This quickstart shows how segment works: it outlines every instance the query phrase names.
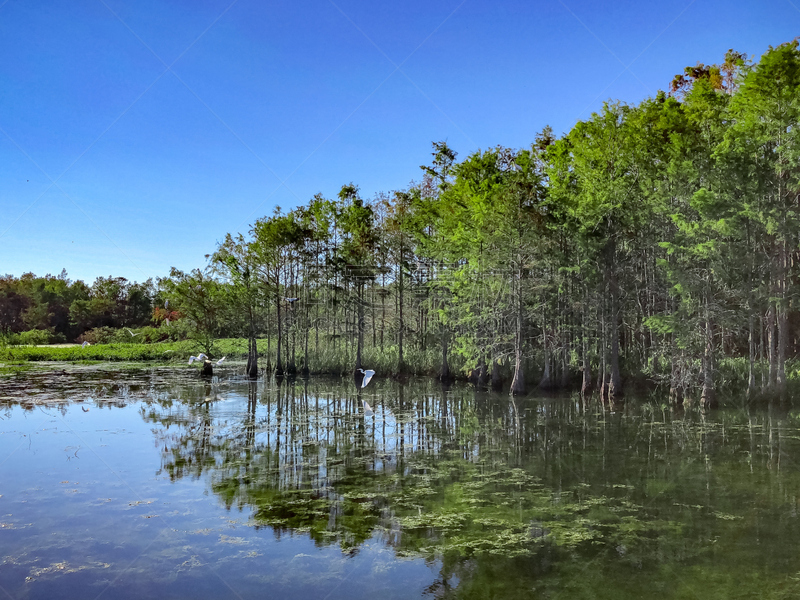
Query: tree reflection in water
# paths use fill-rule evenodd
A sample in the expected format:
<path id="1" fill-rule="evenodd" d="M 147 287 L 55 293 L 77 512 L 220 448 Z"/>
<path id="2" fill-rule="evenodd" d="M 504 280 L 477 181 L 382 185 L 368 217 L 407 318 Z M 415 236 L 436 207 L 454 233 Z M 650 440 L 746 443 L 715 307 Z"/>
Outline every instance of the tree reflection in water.
<path id="1" fill-rule="evenodd" d="M 206 477 L 210 488 L 227 507 L 250 512 L 254 527 L 269 527 L 277 534 L 306 534 L 318 545 L 338 544 L 345 553 L 356 553 L 369 538 L 379 539 L 399 557 L 420 557 L 442 563 L 438 580 L 428 591 L 437 596 L 495 593 L 513 596 L 524 590 L 567 589 L 589 593 L 595 586 L 624 584 L 632 596 L 659 585 L 669 587 L 672 576 L 680 570 L 682 580 L 704 577 L 704 563 L 723 547 L 715 542 L 740 536 L 749 529 L 743 521 L 741 497 L 758 497 L 762 489 L 743 479 L 755 462 L 768 459 L 763 423 L 753 428 L 753 418 L 741 412 L 711 420 L 698 413 L 672 415 L 652 403 L 631 403 L 613 408 L 572 398 L 514 400 L 460 386 L 447 391 L 427 382 L 385 386 L 367 397 L 375 412 L 374 418 L 362 415 L 360 390 L 322 382 L 278 385 L 250 382 L 245 413 L 231 412 L 228 402 L 215 402 L 213 385 L 171 406 L 151 402 L 144 411 L 146 420 L 162 425 L 162 466 L 172 479 Z M 756 552 L 737 543 L 731 559 L 741 560 Z M 729 473 L 724 483 L 715 480 L 712 464 Z M 745 446 L 752 453 L 749 467 L 739 459 Z M 778 529 L 777 522 L 760 526 Z"/>

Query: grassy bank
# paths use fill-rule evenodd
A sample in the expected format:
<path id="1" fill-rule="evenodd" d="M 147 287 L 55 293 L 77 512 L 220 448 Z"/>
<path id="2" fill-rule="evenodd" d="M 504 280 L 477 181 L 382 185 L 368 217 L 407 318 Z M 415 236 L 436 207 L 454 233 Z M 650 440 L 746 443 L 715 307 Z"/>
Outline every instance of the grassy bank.
<path id="1" fill-rule="evenodd" d="M 0 363 L 21 363 L 46 361 L 67 362 L 103 361 L 108 362 L 162 362 L 168 364 L 186 363 L 190 355 L 196 355 L 204 350 L 196 342 L 189 340 L 154 343 L 100 343 L 82 347 L 78 344 L 70 345 L 8 346 L 0 347 Z M 308 366 L 311 373 L 322 374 L 343 374 L 352 372 L 355 362 L 354 352 L 349 348 L 328 346 L 309 350 Z M 440 368 L 440 352 L 432 349 L 428 351 L 408 350 L 404 356 L 409 374 L 436 375 Z M 396 347 L 386 347 L 383 351 L 378 348 L 368 348 L 364 350 L 362 362 L 364 366 L 382 373 L 393 373 L 397 371 L 398 352 Z M 215 339 L 210 355 L 215 359 L 225 356 L 229 360 L 247 360 L 247 340 L 242 338 Z M 258 342 L 260 368 L 275 365 L 275 339 L 270 343 L 271 353 L 267 357 L 267 340 L 261 338 Z M 304 365 L 303 353 L 296 353 L 294 358 L 296 370 L 300 371 Z M 451 362 L 452 373 L 457 374 L 463 365 L 455 356 Z M 281 357 L 285 368 L 289 366 L 291 355 Z"/>
<path id="2" fill-rule="evenodd" d="M 0 362 L 40 361 L 74 362 L 85 361 L 161 361 L 169 363 L 178 363 L 187 361 L 189 356 L 202 351 L 193 341 L 179 341 L 150 344 L 124 343 L 97 344 L 84 347 L 80 345 L 20 346 L 8 346 L 0 349 Z M 220 356 L 226 356 L 231 359 L 246 356 L 246 340 L 231 339 L 220 340 L 214 345 Z"/>

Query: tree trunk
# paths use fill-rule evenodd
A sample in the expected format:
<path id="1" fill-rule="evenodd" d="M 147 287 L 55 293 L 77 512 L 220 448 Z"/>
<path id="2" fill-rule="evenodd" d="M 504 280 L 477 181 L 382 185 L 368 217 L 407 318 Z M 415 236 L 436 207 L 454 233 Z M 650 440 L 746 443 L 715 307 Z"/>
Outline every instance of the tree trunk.
<path id="1" fill-rule="evenodd" d="M 446 326 L 442 325 L 441 343 L 442 345 L 442 365 L 439 379 L 443 382 L 448 382 L 452 380 L 452 378 L 448 361 L 448 331 Z"/>
<path id="2" fill-rule="evenodd" d="M 765 358 L 765 343 L 764 320 L 760 315 L 758 320 L 759 324 L 759 362 L 761 374 L 761 389 L 762 393 L 766 392 L 768 383 L 767 382 L 766 375 L 767 371 L 764 364 Z"/>
<path id="3" fill-rule="evenodd" d="M 619 294 L 616 271 L 615 265 L 611 268 L 609 284 L 611 299 L 611 309 L 610 334 L 611 347 L 610 366 L 610 378 L 608 394 L 610 398 L 617 398 L 622 396 L 622 384 L 619 363 Z"/>
<path id="4" fill-rule="evenodd" d="M 405 370 L 403 352 L 404 319 L 403 316 L 404 282 L 403 276 L 402 255 L 398 267 L 398 275 L 399 279 L 398 292 L 398 315 L 399 319 L 398 328 L 398 357 L 397 370 L 398 374 L 402 374 Z"/>
<path id="5" fill-rule="evenodd" d="M 523 302 L 521 265 L 518 265 L 517 272 L 517 311 L 515 343 L 515 367 L 510 392 L 513 395 L 522 395 L 527 393 L 526 385 L 523 366 L 523 347 L 524 319 Z"/>
<path id="6" fill-rule="evenodd" d="M 542 377 L 538 385 L 539 389 L 548 390 L 552 388 L 551 359 L 546 324 L 543 333 L 543 372 Z"/>
<path id="7" fill-rule="evenodd" d="M 271 373 L 271 313 L 267 304 L 267 362 L 266 369 L 267 373 Z"/>
<path id="8" fill-rule="evenodd" d="M 669 394 L 670 402 L 674 405 L 682 404 L 683 396 L 680 380 L 680 375 L 679 362 L 676 353 L 674 338 L 671 344 L 670 371 L 670 387 Z"/>
<path id="9" fill-rule="evenodd" d="M 257 344 L 255 336 L 252 329 L 248 338 L 248 356 L 246 368 L 246 374 L 249 379 L 257 379 L 258 375 L 258 363 Z"/>
<path id="10" fill-rule="evenodd" d="M 599 344 L 600 365 L 599 369 L 597 385 L 601 398 L 604 399 L 607 397 L 607 347 L 607 328 L 605 303 L 603 303 L 601 314 L 601 328 Z"/>
<path id="11" fill-rule="evenodd" d="M 560 387 L 565 390 L 569 385 L 569 379 L 570 381 L 569 372 L 569 349 L 568 345 L 567 340 L 565 340 L 561 350 L 561 374 Z"/>
<path id="12" fill-rule="evenodd" d="M 375 314 L 374 308 L 371 312 L 372 339 L 373 343 L 373 349 L 377 347 L 377 334 Z M 372 301 L 369 305 L 374 306 L 374 287 L 371 287 L 372 291 Z"/>
<path id="13" fill-rule="evenodd" d="M 275 372 L 277 376 L 282 377 L 284 372 L 281 353 L 282 349 L 282 337 L 283 339 L 282 331 L 281 308 L 281 302 L 279 286 L 276 290 L 277 298 L 276 302 L 277 318 L 277 348 Z"/>
<path id="14" fill-rule="evenodd" d="M 492 361 L 491 386 L 493 390 L 498 391 L 502 389 L 502 378 L 500 372 L 500 366 L 498 360 L 494 359 Z"/>
<path id="15" fill-rule="evenodd" d="M 486 386 L 487 376 L 487 370 L 485 358 L 483 353 L 481 352 L 478 365 L 477 370 L 476 384 L 481 387 Z"/>
<path id="16" fill-rule="evenodd" d="M 771 303 L 767 312 L 767 347 L 769 364 L 768 379 L 768 389 L 774 389 L 776 383 L 777 367 L 775 312 L 774 304 Z"/>
<path id="17" fill-rule="evenodd" d="M 787 283 L 786 275 L 787 269 L 787 260 L 786 243 L 782 242 L 780 249 L 779 279 L 778 283 L 779 301 L 777 305 L 777 356 L 776 385 L 779 392 L 785 391 L 786 377 L 785 370 L 786 354 L 786 350 L 788 346 L 788 326 L 787 303 L 787 295 L 786 291 Z"/>
<path id="18" fill-rule="evenodd" d="M 582 362 L 582 375 L 581 394 L 584 395 L 588 394 L 591 390 L 591 367 L 588 348 L 588 333 L 586 323 L 586 309 L 588 302 L 584 305 L 583 323 L 581 344 Z"/>
<path id="19" fill-rule="evenodd" d="M 364 292 L 363 285 L 359 285 L 357 289 L 357 339 L 356 362 L 356 369 L 362 369 L 362 355 L 364 332 L 364 309 L 363 294 Z"/>
<path id="20" fill-rule="evenodd" d="M 552 388 L 551 358 L 550 351 L 550 342 L 548 332 L 547 315 L 544 305 L 542 308 L 542 340 L 543 362 L 543 369 L 542 376 L 538 384 L 538 388 L 544 390 L 548 390 Z"/>
<path id="21" fill-rule="evenodd" d="M 703 372 L 702 376 L 703 384 L 701 396 L 701 403 L 703 407 L 707 409 L 717 407 L 714 383 L 714 347 L 713 330 L 710 318 L 707 314 L 705 321 L 705 347 L 702 365 Z"/>
<path id="22" fill-rule="evenodd" d="M 386 299 L 385 276 L 384 274 L 384 283 L 382 288 L 381 299 L 381 317 L 380 340 L 380 344 L 381 354 L 384 350 L 384 333 L 386 325 L 386 318 L 385 303 Z"/>
<path id="23" fill-rule="evenodd" d="M 754 366 L 756 351 L 754 324 L 754 318 L 751 306 L 749 315 L 748 332 L 749 330 L 748 341 L 749 352 L 748 375 L 748 388 L 747 392 L 748 396 L 754 395 L 756 383 Z"/>
<path id="24" fill-rule="evenodd" d="M 302 376 L 306 377 L 310 374 L 309 363 L 309 348 L 310 326 L 309 328 L 310 311 L 308 302 L 306 302 L 305 311 L 305 321 L 306 325 L 304 329 L 304 348 L 303 363 Z M 308 296 L 308 291 L 306 291 L 306 295 Z"/>
<path id="25" fill-rule="evenodd" d="M 248 378 L 255 379 L 258 377 L 258 360 L 256 339 L 255 330 L 255 322 L 252 304 L 248 308 L 249 324 L 248 347 L 248 356 L 246 368 L 246 374 Z"/>

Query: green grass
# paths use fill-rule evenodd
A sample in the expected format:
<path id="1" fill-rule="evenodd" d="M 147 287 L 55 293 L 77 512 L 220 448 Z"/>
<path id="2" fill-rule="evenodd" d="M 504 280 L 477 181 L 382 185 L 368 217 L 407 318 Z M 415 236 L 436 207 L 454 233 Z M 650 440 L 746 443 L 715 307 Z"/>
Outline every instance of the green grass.
<path id="1" fill-rule="evenodd" d="M 193 341 L 180 341 L 151 344 L 121 343 L 97 344 L 84 347 L 76 345 L 66 347 L 60 346 L 8 346 L 0 349 L 0 362 L 39 361 L 77 362 L 82 361 L 158 361 L 179 363 L 186 361 L 191 354 L 196 354 L 202 350 Z M 226 356 L 231 359 L 246 357 L 246 340 L 230 339 L 217 341 L 214 346 L 215 356 Z"/>
<path id="2" fill-rule="evenodd" d="M 170 341 L 155 343 L 98 343 L 83 348 L 79 345 L 11 346 L 0 347 L 0 363 L 12 363 L 21 364 L 46 361 L 59 362 L 158 362 L 170 364 L 184 364 L 190 355 L 195 355 L 204 350 L 196 342 L 188 340 L 174 342 Z M 309 368 L 311 373 L 322 374 L 350 374 L 355 364 L 355 353 L 352 348 L 338 347 L 328 344 L 315 351 L 312 344 L 309 350 Z M 412 348 L 405 351 L 404 358 L 409 373 L 419 375 L 436 375 L 440 369 L 441 354 L 437 347 L 423 351 Z M 362 360 L 364 367 L 383 373 L 393 373 L 397 371 L 398 353 L 397 347 L 387 345 L 384 350 L 377 348 L 365 348 Z M 225 356 L 229 360 L 247 360 L 247 340 L 240 337 L 214 340 L 211 357 L 215 359 Z M 275 364 L 276 341 L 272 339 L 270 361 L 266 357 L 267 339 L 259 339 L 258 343 L 260 368 Z M 463 365 L 460 357 L 453 355 L 450 360 L 451 371 L 456 375 Z M 302 351 L 299 347 L 295 356 L 296 369 L 301 370 L 304 364 Z M 284 353 L 283 360 L 284 366 L 288 366 L 288 356 Z"/>

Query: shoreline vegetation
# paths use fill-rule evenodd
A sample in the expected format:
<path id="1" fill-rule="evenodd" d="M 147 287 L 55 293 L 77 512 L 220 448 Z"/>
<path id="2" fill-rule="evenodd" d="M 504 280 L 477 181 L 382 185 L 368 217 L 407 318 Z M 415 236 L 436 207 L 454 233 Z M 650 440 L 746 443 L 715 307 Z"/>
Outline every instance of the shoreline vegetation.
<path id="1" fill-rule="evenodd" d="M 750 397 L 784 395 L 798 378 L 795 358 L 800 350 L 800 170 L 800 52 L 797 40 L 771 48 L 756 61 L 730 49 L 719 64 L 689 66 L 663 91 L 634 105 L 612 101 L 559 137 L 546 126 L 529 147 L 480 150 L 460 161 L 446 142 L 434 142 L 431 163 L 422 167 L 422 181 L 365 200 L 354 183 L 344 185 L 334 199 L 316 195 L 307 204 L 258 219 L 246 234 L 229 234 L 207 257 L 207 266 L 186 272 L 173 268 L 168 277 L 133 284 L 120 277 L 99 278 L 90 286 L 66 276 L 0 278 L 0 360 L 160 360 L 170 351 L 242 358 L 248 377 L 348 373 L 365 366 L 385 375 L 427 374 L 447 382 L 459 377 L 520 396 L 533 390 L 575 389 L 614 401 L 632 388 L 660 386 L 673 402 L 715 407 L 719 392 L 739 391 Z M 70 340 L 98 344 L 79 349 L 23 347 Z"/>
<path id="2" fill-rule="evenodd" d="M 47 368 L 51 363 L 56 370 L 66 363 L 88 365 L 107 363 L 147 364 L 152 366 L 185 367 L 200 373 L 199 362 L 193 367 L 187 365 L 189 355 L 198 352 L 198 343 L 191 339 L 148 344 L 122 342 L 93 344 L 86 347 L 76 343 L 68 344 L 0 346 L 0 375 L 35 368 Z M 411 377 L 425 377 L 439 379 L 438 353 L 430 352 L 425 356 L 412 354 L 415 362 L 406 364 L 404 372 L 396 371 L 397 348 L 380 353 L 369 347 L 364 353 L 364 364 L 376 370 L 381 378 L 404 381 Z M 307 373 L 286 371 L 280 376 L 274 370 L 275 355 L 268 356 L 259 351 L 262 365 L 257 377 L 293 380 L 318 376 L 348 377 L 352 375 L 352 357 L 339 355 L 329 349 L 309 356 L 310 367 Z M 748 365 L 743 357 L 721 359 L 718 368 L 719 391 L 728 398 L 738 401 L 744 395 L 742 383 L 746 380 Z M 492 386 L 490 381 L 478 382 L 462 361 L 457 359 L 452 363 L 453 375 L 450 380 L 441 383 L 471 382 L 479 388 L 508 393 L 513 375 L 512 364 L 500 366 L 496 385 Z M 213 340 L 210 350 L 213 360 L 226 356 L 226 367 L 247 364 L 249 343 L 246 338 L 224 338 Z M 626 389 L 638 395 L 660 392 L 666 394 L 668 390 L 664 383 L 640 373 L 625 379 Z M 800 361 L 793 358 L 787 361 L 787 390 L 800 390 Z M 564 388 L 539 390 L 544 393 L 578 391 L 580 379 L 574 377 Z M 532 359 L 525 364 L 526 371 L 535 373 L 536 365 Z M 258 350 L 267 346 L 267 339 L 257 339 Z M 751 399 L 770 395 L 754 394 Z M 759 373 L 758 377 L 767 377 L 768 373 Z M 301 355 L 298 363 L 305 364 Z"/>

